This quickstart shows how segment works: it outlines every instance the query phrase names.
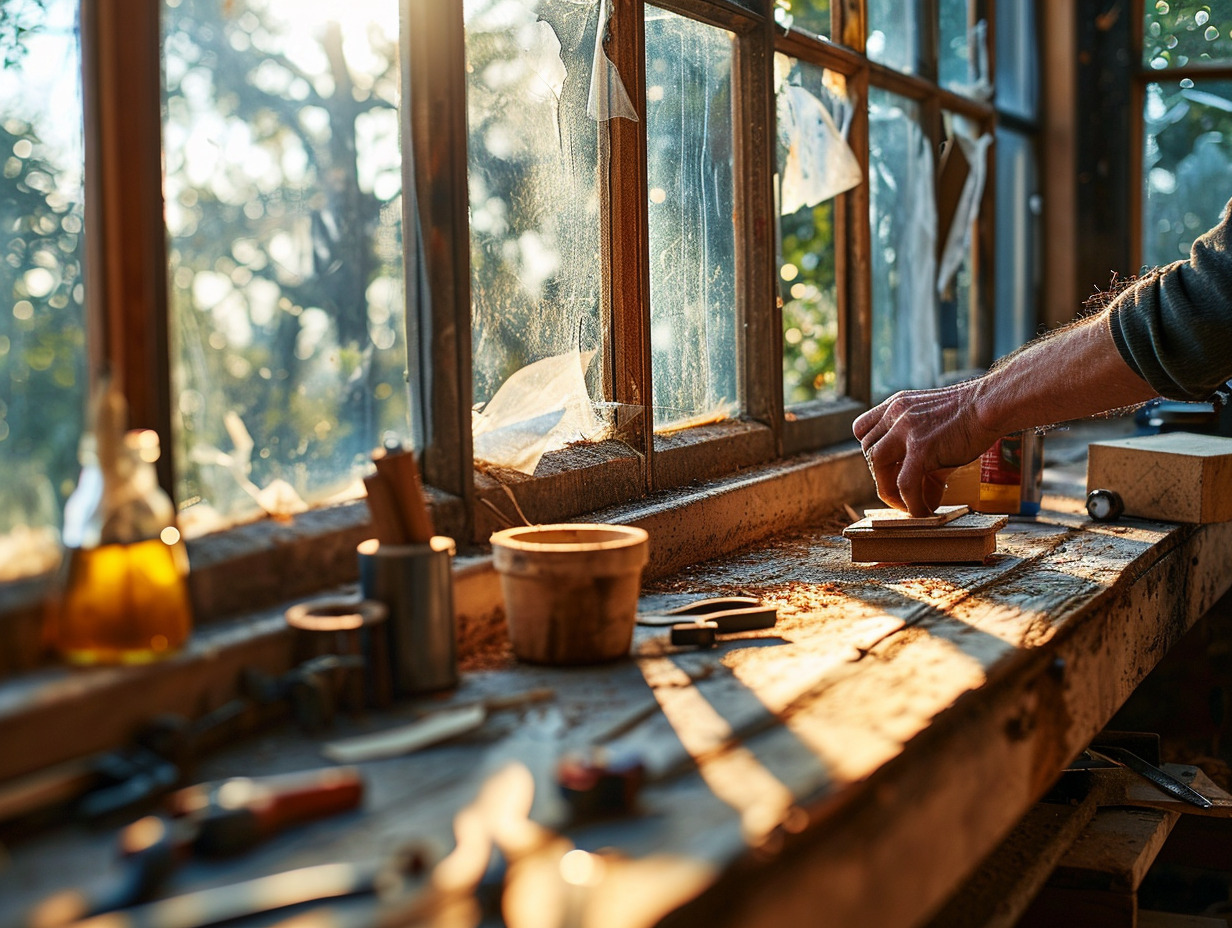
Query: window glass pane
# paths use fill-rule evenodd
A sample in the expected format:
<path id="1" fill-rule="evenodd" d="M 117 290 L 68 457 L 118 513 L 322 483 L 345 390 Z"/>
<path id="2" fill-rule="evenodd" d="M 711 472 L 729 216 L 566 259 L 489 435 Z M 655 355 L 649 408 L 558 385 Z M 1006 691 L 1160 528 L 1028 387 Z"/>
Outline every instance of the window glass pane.
<path id="1" fill-rule="evenodd" d="M 386 438 L 409 439 L 402 247 L 397 0 L 252 0 L 243 4 L 166 0 L 164 8 L 164 190 L 169 239 L 173 395 L 177 398 L 177 492 L 186 528 L 193 532 L 264 511 L 285 512 L 352 490 L 374 447 Z"/>
<path id="2" fill-rule="evenodd" d="M 949 284 L 939 296 L 939 339 L 941 350 L 941 371 L 943 375 L 962 374 L 972 369 L 972 320 L 978 308 L 976 301 L 977 292 L 973 280 L 973 268 L 975 264 L 975 245 L 974 240 Z"/>
<path id="3" fill-rule="evenodd" d="M 939 380 L 940 366 L 936 281 L 936 211 L 931 147 L 919 123 L 919 107 L 915 102 L 878 88 L 870 88 L 869 118 L 873 325 L 873 393 L 880 399 L 900 389 L 932 386 Z"/>
<path id="4" fill-rule="evenodd" d="M 1188 65 L 1222 61 L 1232 58 L 1232 0 L 1145 0 L 1143 65 L 1157 70 Z"/>
<path id="5" fill-rule="evenodd" d="M 33 3 L 0 6 L 0 220 L 2 257 L 0 269 L 0 581 L 35 574 L 53 567 L 58 557 L 58 525 L 63 503 L 75 484 L 79 468 L 77 454 L 86 404 L 84 293 L 82 276 L 83 188 L 84 161 L 79 41 L 76 0 L 48 0 L 43 10 Z"/>
<path id="6" fill-rule="evenodd" d="M 603 399 L 599 174 L 600 140 L 607 128 L 587 115 L 599 4 L 558 3 L 547 0 L 468 0 L 465 4 L 468 110 L 468 172 L 471 242 L 473 373 L 474 403 L 487 405 L 504 385 L 500 400 L 484 409 L 489 418 L 475 425 L 475 457 L 513 467 L 529 447 L 539 452 L 603 434 L 590 402 Z M 513 425 L 522 439 L 511 445 L 500 430 Z M 533 362 L 543 362 L 511 381 L 510 377 Z M 523 469 L 534 470 L 537 453 Z"/>
<path id="7" fill-rule="evenodd" d="M 659 428 L 738 412 L 735 316 L 736 299 L 733 154 L 734 150 L 731 71 L 733 43 L 730 33 L 647 6 L 646 19 L 646 56 L 651 315 L 654 422 Z"/>
<path id="8" fill-rule="evenodd" d="M 784 343 L 784 399 L 788 406 L 836 395 L 838 308 L 835 245 L 836 239 L 833 184 L 827 182 L 836 172 L 831 167 L 838 163 L 838 147 L 847 148 L 839 129 L 846 124 L 850 110 L 841 75 L 780 55 L 776 59 L 776 72 L 784 72 L 777 92 L 778 132 L 777 159 L 780 214 L 779 227 L 779 287 Z M 827 124 L 821 113 L 822 108 L 832 119 Z"/>
<path id="9" fill-rule="evenodd" d="M 867 5 L 868 32 L 866 50 L 869 59 L 904 72 L 914 73 L 918 71 L 920 59 L 921 3 L 903 3 L 899 0 L 868 0 Z"/>
<path id="10" fill-rule="evenodd" d="M 775 5 L 775 16 L 778 23 L 786 28 L 796 28 L 818 36 L 831 37 L 831 0 L 779 0 Z"/>
<path id="11" fill-rule="evenodd" d="M 938 40 L 938 80 L 942 86 L 969 97 L 986 98 L 991 94 L 987 72 L 987 36 L 985 23 L 976 20 L 972 0 L 940 0 Z"/>
<path id="12" fill-rule="evenodd" d="M 996 212 L 996 298 L 995 355 L 1003 356 L 1026 342 L 1036 333 L 1039 277 L 1039 215 L 1041 207 L 1037 166 L 1033 140 L 1028 136 L 1002 127 L 997 129 Z"/>
<path id="13" fill-rule="evenodd" d="M 1144 168 L 1143 263 L 1151 267 L 1188 257 L 1193 239 L 1218 223 L 1232 185 L 1232 116 L 1227 101 L 1232 98 L 1232 81 L 1196 82 L 1187 80 L 1148 84 L 1144 104 Z"/>
<path id="14" fill-rule="evenodd" d="M 996 105 L 1001 111 L 1027 119 L 1034 119 L 1037 113 L 1038 99 L 1038 50 L 1034 0 L 998 0 L 996 7 Z"/>

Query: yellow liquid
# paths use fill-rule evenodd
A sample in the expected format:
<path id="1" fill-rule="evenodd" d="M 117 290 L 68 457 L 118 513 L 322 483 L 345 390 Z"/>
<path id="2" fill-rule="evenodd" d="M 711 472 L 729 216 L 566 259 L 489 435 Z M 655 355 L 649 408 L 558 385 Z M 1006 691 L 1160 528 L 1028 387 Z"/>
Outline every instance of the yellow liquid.
<path id="1" fill-rule="evenodd" d="M 191 628 L 191 612 L 186 583 L 187 558 L 181 541 L 169 546 L 158 538 L 131 544 L 107 545 L 92 549 L 73 549 L 68 552 L 67 579 L 62 596 L 53 606 L 49 630 L 50 645 L 67 660 L 79 664 L 144 663 L 166 657 L 185 644 Z"/>

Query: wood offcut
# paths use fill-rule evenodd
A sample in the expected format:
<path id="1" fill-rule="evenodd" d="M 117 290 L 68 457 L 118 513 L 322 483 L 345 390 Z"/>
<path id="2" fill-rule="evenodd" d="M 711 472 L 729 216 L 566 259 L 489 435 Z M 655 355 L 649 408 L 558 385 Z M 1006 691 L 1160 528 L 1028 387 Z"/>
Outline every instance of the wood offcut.
<path id="1" fill-rule="evenodd" d="M 950 520 L 934 524 L 908 525 L 901 518 L 880 525 L 869 515 L 845 529 L 842 534 L 851 542 L 851 558 L 853 562 L 886 562 L 924 564 L 933 563 L 980 563 L 996 551 L 996 533 L 1008 523 L 1008 516 L 965 512 Z"/>

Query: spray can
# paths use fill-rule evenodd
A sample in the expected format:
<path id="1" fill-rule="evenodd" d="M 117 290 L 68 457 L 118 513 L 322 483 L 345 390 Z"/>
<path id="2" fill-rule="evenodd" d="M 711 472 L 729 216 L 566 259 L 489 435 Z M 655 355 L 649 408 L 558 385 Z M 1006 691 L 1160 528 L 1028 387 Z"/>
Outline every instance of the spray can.
<path id="1" fill-rule="evenodd" d="M 980 458 L 980 481 L 978 511 L 992 513 L 1036 515 L 1039 511 L 1042 492 L 1043 446 L 1042 437 L 1032 429 L 1002 437 Z"/>

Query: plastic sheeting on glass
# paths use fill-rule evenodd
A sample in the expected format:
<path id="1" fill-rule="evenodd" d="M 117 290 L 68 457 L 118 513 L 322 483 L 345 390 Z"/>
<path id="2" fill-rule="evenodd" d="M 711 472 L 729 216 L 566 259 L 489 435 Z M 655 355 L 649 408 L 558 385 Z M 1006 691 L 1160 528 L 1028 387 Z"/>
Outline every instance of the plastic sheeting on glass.
<path id="1" fill-rule="evenodd" d="M 1232 187 L 1232 81 L 1182 81 L 1180 85 L 1155 83 L 1147 85 L 1144 103 L 1144 154 L 1143 263 L 1149 266 L 1166 264 L 1188 257 L 1193 240 L 1218 223 Z"/>
<path id="2" fill-rule="evenodd" d="M 616 67 L 607 56 L 603 48 L 611 15 L 609 0 L 600 0 L 599 22 L 594 47 L 590 90 L 587 109 L 588 115 L 599 122 L 613 118 L 625 118 L 638 122 L 636 112 Z"/>
<path id="3" fill-rule="evenodd" d="M 647 5 L 645 31 L 650 262 L 651 332 L 654 422 L 658 430 L 726 417 L 738 411 L 733 151 L 735 147 L 731 71 L 734 44 L 730 33 Z"/>
<path id="4" fill-rule="evenodd" d="M 1156 70 L 1227 61 L 1232 58 L 1232 0 L 1148 0 L 1144 4 L 1143 65 Z"/>
<path id="5" fill-rule="evenodd" d="M 862 171 L 844 138 L 852 111 L 842 76 L 780 53 L 775 56 L 779 201 L 779 283 L 784 345 L 783 368 L 785 402 L 788 406 L 836 395 L 838 315 L 833 197 L 863 181 Z"/>
<path id="6" fill-rule="evenodd" d="M 826 81 L 837 88 L 841 79 L 838 75 L 827 76 L 823 69 L 800 63 L 781 54 L 775 54 L 777 139 L 779 148 L 780 214 L 790 215 L 805 207 L 814 206 L 858 185 L 863 178 L 859 163 L 846 141 L 846 132 L 851 118 L 851 106 L 845 95 L 830 89 Z M 832 109 L 842 123 L 841 130 Z"/>
<path id="7" fill-rule="evenodd" d="M 594 52 L 602 40 L 600 4 L 517 0 L 468 0 L 464 6 L 468 84 L 468 183 L 470 207 L 473 389 L 477 408 L 482 409 L 506 387 L 536 376 L 535 364 L 554 357 L 594 352 L 602 345 L 599 170 L 600 146 L 608 130 L 589 115 L 597 73 L 605 71 Z M 555 425 L 542 419 L 518 429 L 532 455 Z M 491 439 L 476 442 L 476 457 L 514 467 L 522 453 L 508 450 L 496 457 Z M 588 368 L 585 386 L 593 402 L 602 398 L 602 365 L 598 359 Z M 577 397 L 557 396 L 561 410 Z M 515 425 L 502 413 L 500 428 Z M 476 428 L 492 418 L 475 418 Z"/>
<path id="8" fill-rule="evenodd" d="M 934 160 L 928 140 L 919 123 L 918 105 L 889 91 L 870 89 L 869 118 L 873 328 L 872 390 L 877 399 L 902 389 L 937 385 L 941 369 L 936 288 L 936 208 L 933 178 Z"/>
<path id="9" fill-rule="evenodd" d="M 955 115 L 949 119 L 952 136 L 961 149 L 969 169 L 960 194 L 957 207 L 943 246 L 937 276 L 937 289 L 940 294 L 948 288 L 958 268 L 969 253 L 973 227 L 978 216 L 986 176 L 987 150 L 993 139 L 991 134 L 976 135 L 977 127 L 961 117 Z"/>
<path id="10" fill-rule="evenodd" d="M 939 84 L 958 94 L 976 99 L 989 99 L 994 91 L 990 81 L 987 39 L 987 22 L 980 20 L 968 26 L 967 0 L 957 0 L 957 2 L 943 3 L 941 12 L 939 62 Z"/>
<path id="11" fill-rule="evenodd" d="M 607 427 L 597 414 L 587 390 L 586 372 L 596 352 L 572 351 L 531 363 L 515 372 L 498 390 L 482 411 L 473 412 L 472 430 L 475 459 L 512 468 L 532 475 L 544 453 L 563 448 L 571 442 L 595 439 L 606 432 Z"/>

